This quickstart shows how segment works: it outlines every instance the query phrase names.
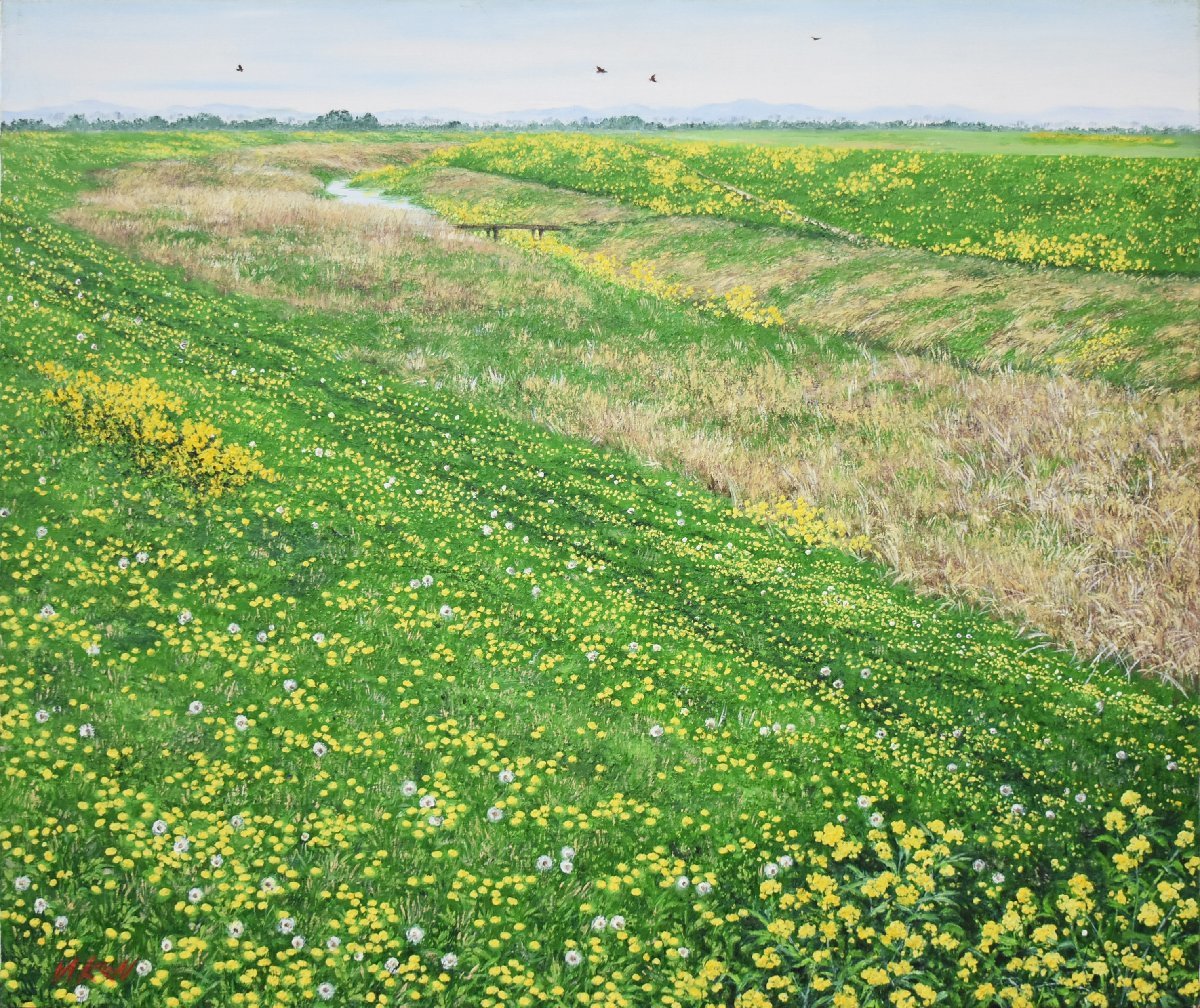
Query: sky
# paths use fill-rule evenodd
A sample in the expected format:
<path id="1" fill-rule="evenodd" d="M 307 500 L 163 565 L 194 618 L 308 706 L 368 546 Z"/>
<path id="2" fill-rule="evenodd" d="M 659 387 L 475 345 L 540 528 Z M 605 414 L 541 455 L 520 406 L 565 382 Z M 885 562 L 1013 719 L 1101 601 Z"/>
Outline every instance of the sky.
<path id="1" fill-rule="evenodd" d="M 1177 107 L 1200 120 L 1200 14 L 1191 0 L 613 0 L 47 0 L 3 0 L 0 104 L 9 112 L 93 100 L 153 110 L 218 103 L 309 112 L 455 108 L 477 113 L 575 106 L 602 108 L 638 103 L 658 108 L 748 99 L 845 111 L 880 106 L 959 106 L 994 114 L 1029 114 L 1055 107 Z"/>

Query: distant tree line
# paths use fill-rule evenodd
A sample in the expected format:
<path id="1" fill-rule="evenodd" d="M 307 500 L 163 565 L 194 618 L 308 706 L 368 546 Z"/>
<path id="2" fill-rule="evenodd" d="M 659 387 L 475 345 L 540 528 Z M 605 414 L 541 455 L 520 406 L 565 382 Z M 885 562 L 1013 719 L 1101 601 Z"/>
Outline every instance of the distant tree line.
<path id="1" fill-rule="evenodd" d="M 372 131 L 384 128 L 374 114 L 368 113 L 356 117 L 347 110 L 333 110 L 305 122 L 282 121 L 270 116 L 251 120 L 225 120 L 220 116 L 209 113 L 198 113 L 169 120 L 161 116 L 127 118 L 118 114 L 113 118 L 101 118 L 89 119 L 81 114 L 72 115 L 59 124 L 48 123 L 40 119 L 21 118 L 4 124 L 4 130 L 21 131 L 156 131 L 269 130 L 273 131 L 302 130 Z"/>
<path id="2" fill-rule="evenodd" d="M 636 115 L 612 116 L 596 119 L 586 117 L 568 122 L 557 120 L 522 123 L 465 123 L 457 120 L 412 122 L 383 125 L 371 112 L 356 116 L 346 110 L 332 110 L 305 122 L 283 121 L 273 117 L 228 121 L 212 113 L 198 113 L 169 120 L 159 115 L 130 118 L 122 117 L 89 119 L 81 114 L 72 115 L 60 123 L 49 123 L 39 119 L 22 118 L 2 124 L 5 131 L 201 131 L 223 130 L 298 131 L 368 131 L 413 129 L 466 131 L 525 130 L 548 131 L 587 131 L 703 130 L 734 127 L 747 130 L 800 129 L 844 130 L 863 129 L 900 129 L 911 128 L 969 130 L 995 132 L 1038 129 L 1039 125 L 1020 123 L 1003 126 L 984 122 L 891 120 L 883 121 L 762 119 L 753 121 L 664 123 L 646 120 Z M 1132 131 L 1122 127 L 1056 127 L 1056 132 L 1086 134 L 1124 134 Z M 1198 132 L 1193 126 L 1164 128 L 1137 128 L 1139 134 L 1164 135 Z"/>

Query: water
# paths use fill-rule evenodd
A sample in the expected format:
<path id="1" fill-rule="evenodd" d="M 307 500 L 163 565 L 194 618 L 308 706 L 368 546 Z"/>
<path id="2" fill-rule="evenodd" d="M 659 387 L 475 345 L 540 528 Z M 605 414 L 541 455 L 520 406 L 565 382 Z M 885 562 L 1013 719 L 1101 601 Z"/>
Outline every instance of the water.
<path id="1" fill-rule="evenodd" d="M 349 187 L 349 179 L 338 179 L 329 182 L 324 189 L 329 195 L 353 205 L 376 206 L 383 206 L 397 211 L 403 215 L 405 223 L 413 229 L 422 233 L 439 235 L 456 234 L 455 230 L 451 227 L 433 211 L 415 204 L 404 197 L 387 195 L 379 192 Z"/>

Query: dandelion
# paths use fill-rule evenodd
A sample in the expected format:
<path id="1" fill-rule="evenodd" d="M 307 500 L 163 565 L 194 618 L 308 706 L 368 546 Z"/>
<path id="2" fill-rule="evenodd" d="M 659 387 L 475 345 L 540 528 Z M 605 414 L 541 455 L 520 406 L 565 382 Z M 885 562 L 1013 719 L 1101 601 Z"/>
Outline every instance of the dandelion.
<path id="1" fill-rule="evenodd" d="M 541 855 L 536 862 L 536 867 L 539 872 L 545 872 L 551 870 L 554 866 L 554 859 L 548 855 Z"/>
<path id="2" fill-rule="evenodd" d="M 306 939 L 301 935 L 296 935 L 291 940 L 291 946 L 298 951 L 302 949 L 306 946 Z"/>
<path id="3" fill-rule="evenodd" d="M 201 714 L 204 710 L 204 704 L 198 700 L 194 700 L 189 705 L 187 709 L 188 714 L 193 716 Z"/>
<path id="4" fill-rule="evenodd" d="M 857 798 L 856 804 L 859 808 L 864 810 L 870 807 L 873 800 L 868 796 L 862 795 Z"/>
<path id="5" fill-rule="evenodd" d="M 61 933 L 66 931 L 69 923 L 68 917 L 64 915 L 60 915 L 55 918 L 54 925 L 55 930 Z"/>
<path id="6" fill-rule="evenodd" d="M 610 918 L 609 925 L 610 929 L 614 931 L 625 931 L 626 921 L 625 916 L 619 915 L 615 915 Z"/>
<path id="7" fill-rule="evenodd" d="M 440 964 L 443 970 L 448 971 L 454 969 L 458 963 L 458 957 L 453 953 L 445 953 L 440 960 Z"/>
<path id="8" fill-rule="evenodd" d="M 499 772 L 498 777 L 500 783 L 507 785 L 513 783 L 515 779 L 515 775 L 513 771 L 509 769 L 504 769 Z"/>
<path id="9" fill-rule="evenodd" d="M 168 826 L 167 821 L 160 819 L 154 821 L 151 827 L 152 833 L 157 836 L 163 836 L 168 830 Z"/>
<path id="10" fill-rule="evenodd" d="M 695 888 L 698 895 L 703 897 L 711 894 L 713 890 L 713 885 L 706 880 L 704 880 L 697 883 Z"/>
<path id="11" fill-rule="evenodd" d="M 95 727 L 90 723 L 85 723 L 78 728 L 78 733 L 81 738 L 91 738 L 95 736 Z"/>
<path id="12" fill-rule="evenodd" d="M 400 963 L 396 957 L 389 957 L 384 964 L 385 971 L 390 974 L 395 974 L 399 968 Z"/>
<path id="13" fill-rule="evenodd" d="M 317 741 L 312 745 L 311 750 L 318 758 L 325 756 L 329 752 L 327 745 L 321 741 Z"/>
<path id="14" fill-rule="evenodd" d="M 562 860 L 559 865 L 560 871 L 564 874 L 570 874 L 573 872 L 574 868 L 573 862 L 569 860 Z"/>
<path id="15" fill-rule="evenodd" d="M 298 687 L 298 682 L 294 679 L 286 679 L 283 684 L 284 691 L 289 693 L 294 692 Z"/>
<path id="16" fill-rule="evenodd" d="M 194 620 L 191 612 L 185 609 L 178 614 L 177 621 L 181 626 L 186 625 Z"/>
<path id="17" fill-rule="evenodd" d="M 33 905 L 33 909 L 36 914 L 43 914 L 48 910 L 49 906 L 48 902 L 43 898 L 39 898 L 34 901 Z"/>
<path id="18" fill-rule="evenodd" d="M 452 607 L 447 604 L 440 607 L 439 614 L 443 619 L 450 620 L 454 615 L 454 611 Z"/>
<path id="19" fill-rule="evenodd" d="M 189 902 L 195 904 L 200 903 L 204 896 L 204 890 L 199 887 L 193 887 L 188 891 L 187 896 Z"/>
<path id="20" fill-rule="evenodd" d="M 86 1002 L 90 996 L 90 990 L 88 986 L 81 984 L 74 989 L 74 993 L 76 1002 L 81 1004 Z"/>
<path id="21" fill-rule="evenodd" d="M 564 955 L 564 960 L 567 966 L 572 967 L 580 965 L 583 961 L 583 957 L 579 951 L 574 949 L 569 949 Z"/>
<path id="22" fill-rule="evenodd" d="M 239 731 L 246 731 L 249 726 L 249 719 L 244 715 L 238 715 L 234 721 L 234 727 Z"/>
<path id="23" fill-rule="evenodd" d="M 243 816 L 239 814 L 234 814 L 230 819 L 230 824 L 235 830 L 239 830 L 243 828 L 245 824 L 245 821 Z"/>
<path id="24" fill-rule="evenodd" d="M 170 938 L 164 938 L 160 943 L 160 949 L 164 952 L 168 952 L 172 951 L 174 947 L 173 942 Z"/>
<path id="25" fill-rule="evenodd" d="M 150 960 L 142 959 L 137 962 L 135 969 L 135 971 L 139 977 L 146 977 L 153 969 L 153 965 Z"/>
<path id="26" fill-rule="evenodd" d="M 660 738 L 665 734 L 665 730 L 662 725 L 656 724 L 649 729 L 649 735 L 653 738 Z"/>
<path id="27" fill-rule="evenodd" d="M 244 926 L 240 921 L 234 920 L 227 927 L 227 932 L 229 936 L 236 939 L 241 937 L 244 932 Z"/>
<path id="28" fill-rule="evenodd" d="M 493 806 L 488 809 L 486 815 L 489 822 L 494 823 L 500 822 L 504 816 L 504 812 L 500 807 Z"/>
<path id="29" fill-rule="evenodd" d="M 277 928 L 281 934 L 288 935 L 292 933 L 296 925 L 296 920 L 289 916 L 280 919 L 277 925 Z"/>
<path id="30" fill-rule="evenodd" d="M 402 794 L 407 797 L 412 797 L 418 792 L 418 786 L 415 781 L 409 780 L 405 780 L 401 787 Z"/>
<path id="31" fill-rule="evenodd" d="M 565 860 L 573 860 L 576 855 L 576 849 L 568 845 L 561 848 L 560 853 L 561 858 Z"/>
<path id="32" fill-rule="evenodd" d="M 270 894 L 278 891 L 278 884 L 273 877 L 265 877 L 260 884 L 260 888 L 263 893 Z"/>
<path id="33" fill-rule="evenodd" d="M 603 931 L 607 927 L 608 921 L 606 917 L 602 915 L 597 915 L 592 920 L 590 926 L 593 931 Z"/>
<path id="34" fill-rule="evenodd" d="M 50 713 L 43 709 L 39 709 L 35 714 L 35 720 L 40 724 L 46 723 L 50 718 Z"/>
<path id="35" fill-rule="evenodd" d="M 235 636 L 241 633 L 241 626 L 235 622 L 231 622 L 227 628 L 228 634 Z"/>
<path id="36" fill-rule="evenodd" d="M 999 885 L 1004 882 L 1006 877 L 1003 873 L 999 872 L 995 872 L 991 877 L 994 884 Z"/>
<path id="37" fill-rule="evenodd" d="M 425 932 L 420 926 L 414 925 L 406 929 L 405 936 L 407 941 L 411 944 L 416 945 L 421 943 L 425 936 Z"/>
<path id="38" fill-rule="evenodd" d="M 685 876 L 679 876 L 675 881 L 674 886 L 679 891 L 686 891 L 690 886 L 690 880 Z"/>

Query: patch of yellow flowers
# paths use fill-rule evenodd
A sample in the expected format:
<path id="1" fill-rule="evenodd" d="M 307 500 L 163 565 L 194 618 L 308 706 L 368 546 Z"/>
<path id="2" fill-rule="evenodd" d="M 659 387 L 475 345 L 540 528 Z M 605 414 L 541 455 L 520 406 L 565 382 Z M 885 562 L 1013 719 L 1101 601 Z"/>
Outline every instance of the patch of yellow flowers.
<path id="1" fill-rule="evenodd" d="M 104 379 L 92 371 L 72 372 L 53 361 L 36 364 L 38 372 L 55 384 L 44 393 L 68 423 L 85 438 L 124 449 L 140 469 L 168 476 L 204 495 L 216 496 L 259 477 L 273 483 L 279 477 L 242 445 L 223 443 L 221 430 L 206 421 L 183 417 L 184 402 L 147 377 L 128 380 Z"/>
<path id="2" fill-rule="evenodd" d="M 763 305 L 750 285 L 738 285 L 721 294 L 710 288 L 701 296 L 694 287 L 665 279 L 658 275 L 656 265 L 651 260 L 639 259 L 623 265 L 615 256 L 600 252 L 587 252 L 576 248 L 550 235 L 537 238 L 522 231 L 505 236 L 507 241 L 532 251 L 564 259 L 584 272 L 626 288 L 677 304 L 687 304 L 699 311 L 717 318 L 733 317 L 763 328 L 782 328 L 786 322 L 779 309 L 772 305 Z"/>
<path id="3" fill-rule="evenodd" d="M 738 515 L 747 517 L 760 524 L 776 527 L 786 536 L 800 540 L 810 546 L 828 546 L 858 552 L 869 551 L 870 542 L 867 536 L 862 534 L 852 534 L 847 526 L 841 521 L 824 517 L 822 509 L 814 507 L 803 500 L 783 497 L 773 501 L 764 501 L 742 505 L 734 509 Z"/>

